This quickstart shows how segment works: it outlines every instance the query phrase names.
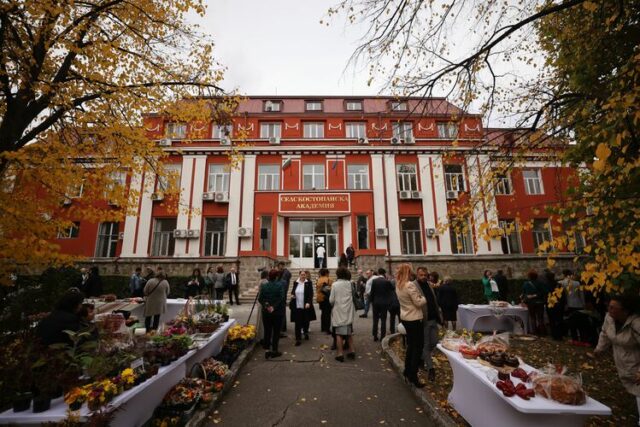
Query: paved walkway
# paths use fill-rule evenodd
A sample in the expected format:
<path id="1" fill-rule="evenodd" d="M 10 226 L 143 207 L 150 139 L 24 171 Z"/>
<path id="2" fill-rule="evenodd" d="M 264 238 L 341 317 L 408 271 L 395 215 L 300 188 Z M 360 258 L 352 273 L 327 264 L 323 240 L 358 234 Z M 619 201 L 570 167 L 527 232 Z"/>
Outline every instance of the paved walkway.
<path id="1" fill-rule="evenodd" d="M 407 385 L 401 380 L 382 356 L 380 343 L 371 341 L 371 313 L 368 319 L 357 318 L 354 326 L 357 357 L 355 361 L 346 360 L 343 364 L 334 360 L 335 352 L 330 350 L 331 337 L 320 332 L 319 320 L 311 323 L 310 341 L 304 341 L 300 347 L 295 347 L 291 325 L 288 325 L 288 338 L 281 339 L 280 350 L 285 354 L 277 359 L 266 360 L 262 348 L 256 349 L 251 360 L 243 367 L 235 385 L 227 395 L 217 411 L 211 415 L 208 425 L 243 426 L 331 426 L 416 425 L 427 426 L 434 425 L 424 413 Z M 246 322 L 251 305 L 244 304 L 239 307 L 235 306 L 233 315 L 241 324 Z M 256 322 L 254 311 L 252 323 Z M 320 313 L 316 306 L 318 317 Z"/>

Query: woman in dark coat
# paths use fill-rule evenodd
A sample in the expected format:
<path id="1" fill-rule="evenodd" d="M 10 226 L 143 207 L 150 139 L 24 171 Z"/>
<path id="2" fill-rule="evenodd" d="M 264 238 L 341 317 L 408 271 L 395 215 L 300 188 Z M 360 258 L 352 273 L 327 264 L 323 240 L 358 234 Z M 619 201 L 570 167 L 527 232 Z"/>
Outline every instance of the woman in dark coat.
<path id="1" fill-rule="evenodd" d="M 439 305 L 442 311 L 445 329 L 448 325 L 448 322 L 452 322 L 452 326 L 453 330 L 456 330 L 457 311 L 459 303 L 457 292 L 453 285 L 451 277 L 448 276 L 444 278 L 442 283 L 438 288 L 437 296 Z"/>
<path id="2" fill-rule="evenodd" d="M 305 339 L 309 340 L 309 327 L 310 321 L 316 320 L 316 315 L 313 304 L 313 287 L 312 282 L 308 280 L 306 271 L 301 271 L 298 279 L 293 284 L 293 288 L 291 294 L 290 306 L 291 312 L 291 322 L 295 323 L 295 328 L 296 346 L 301 345 L 302 333 L 304 332 Z"/>
<path id="3" fill-rule="evenodd" d="M 193 269 L 192 275 L 189 280 L 186 286 L 185 298 L 194 297 L 201 294 L 202 289 L 204 289 L 205 285 L 205 280 L 201 273 L 200 268 Z"/>
<path id="4" fill-rule="evenodd" d="M 88 278 L 85 284 L 84 289 L 85 297 L 89 298 L 94 297 L 98 297 L 103 295 L 103 284 L 101 278 L 99 274 L 99 270 L 97 266 L 94 266 L 90 269 Z"/>

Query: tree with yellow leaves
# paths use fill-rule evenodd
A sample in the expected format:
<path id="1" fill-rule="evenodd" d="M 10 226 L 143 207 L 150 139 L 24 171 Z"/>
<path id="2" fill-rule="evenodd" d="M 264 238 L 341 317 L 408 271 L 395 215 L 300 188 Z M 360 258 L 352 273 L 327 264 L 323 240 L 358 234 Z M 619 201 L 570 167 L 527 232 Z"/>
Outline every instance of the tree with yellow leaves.
<path id="1" fill-rule="evenodd" d="M 548 256 L 548 264 L 553 266 L 557 252 L 573 252 L 584 243 L 585 258 L 582 279 L 588 289 L 595 292 L 640 291 L 640 61 L 640 2 L 633 0 L 610 1 L 602 0 L 523 1 L 489 0 L 483 2 L 402 0 L 345 0 L 329 11 L 329 15 L 344 13 L 350 22 L 363 22 L 369 26 L 363 42 L 355 51 L 352 60 L 367 62 L 372 81 L 382 80 L 385 87 L 401 95 L 433 96 L 436 92 L 455 99 L 465 108 L 475 107 L 492 120 L 515 117 L 517 132 L 511 141 L 488 139 L 487 144 L 476 148 L 485 152 L 493 150 L 491 170 L 486 170 L 480 182 L 485 184 L 465 207 L 471 212 L 475 203 L 490 203 L 485 190 L 494 186 L 496 177 L 522 164 L 523 158 L 541 158 L 573 169 L 578 179 L 570 184 L 571 190 L 558 204 L 540 207 L 553 217 L 553 239 L 538 248 Z M 483 227 L 491 231 L 493 223 Z"/>
<path id="2" fill-rule="evenodd" d="M 59 254 L 57 245 L 50 242 L 60 230 L 69 229 L 73 220 L 114 221 L 122 219 L 128 205 L 138 195 L 124 192 L 125 183 L 132 176 L 149 167 L 162 174 L 162 151 L 146 135 L 141 121 L 144 114 L 160 112 L 177 121 L 226 121 L 235 107 L 236 99 L 218 86 L 223 76 L 222 67 L 213 60 L 212 43 L 186 20 L 189 13 L 205 14 L 203 0 L 177 0 L 169 2 L 154 0 L 11 0 L 0 3 L 0 283 L 9 284 L 9 275 L 24 266 L 38 267 L 68 263 L 72 258 Z M 114 210 L 106 203 L 107 199 L 122 207 Z"/>

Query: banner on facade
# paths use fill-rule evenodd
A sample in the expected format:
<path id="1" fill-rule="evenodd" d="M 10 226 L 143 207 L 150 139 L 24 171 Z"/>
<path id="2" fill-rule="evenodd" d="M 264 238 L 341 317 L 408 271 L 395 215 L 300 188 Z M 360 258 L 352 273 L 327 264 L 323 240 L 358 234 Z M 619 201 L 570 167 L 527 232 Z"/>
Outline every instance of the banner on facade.
<path id="1" fill-rule="evenodd" d="M 279 194 L 279 211 L 282 213 L 348 213 L 351 211 L 350 206 L 350 194 Z"/>

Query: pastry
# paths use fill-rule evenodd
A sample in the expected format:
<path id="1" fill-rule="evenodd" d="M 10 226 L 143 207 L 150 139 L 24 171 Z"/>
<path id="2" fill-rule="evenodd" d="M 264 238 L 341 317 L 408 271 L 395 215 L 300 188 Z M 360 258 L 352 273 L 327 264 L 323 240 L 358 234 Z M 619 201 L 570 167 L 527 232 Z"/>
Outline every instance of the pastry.
<path id="1" fill-rule="evenodd" d="M 505 354 L 504 359 L 504 363 L 506 366 L 513 367 L 515 368 L 519 366 L 519 362 L 518 358 L 513 355 L 509 354 Z"/>
<path id="2" fill-rule="evenodd" d="M 567 376 L 555 375 L 557 376 L 547 376 L 537 377 L 534 381 L 534 389 L 537 395 L 562 403 L 572 405 L 583 405 L 586 401 L 586 395 L 580 384 L 574 379 Z"/>
<path id="3" fill-rule="evenodd" d="M 503 367 L 504 365 L 504 361 L 503 356 L 497 354 L 493 354 L 489 359 L 489 362 L 494 366 L 499 367 Z"/>

